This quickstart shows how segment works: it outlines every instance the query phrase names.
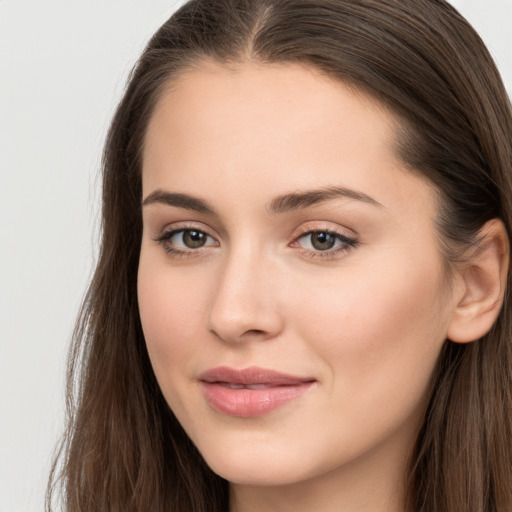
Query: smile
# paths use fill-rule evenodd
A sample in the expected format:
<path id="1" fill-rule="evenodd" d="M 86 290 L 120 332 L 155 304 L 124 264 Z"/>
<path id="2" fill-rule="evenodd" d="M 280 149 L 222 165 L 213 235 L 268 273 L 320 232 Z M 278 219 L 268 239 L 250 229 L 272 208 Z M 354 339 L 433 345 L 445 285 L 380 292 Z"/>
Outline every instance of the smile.
<path id="1" fill-rule="evenodd" d="M 270 370 L 253 367 L 241 370 L 224 367 L 219 367 L 208 371 L 202 374 L 199 379 L 204 395 L 210 406 L 218 412 L 226 415 L 245 418 L 261 416 L 303 395 L 315 383 L 315 379 L 292 376 Z"/>

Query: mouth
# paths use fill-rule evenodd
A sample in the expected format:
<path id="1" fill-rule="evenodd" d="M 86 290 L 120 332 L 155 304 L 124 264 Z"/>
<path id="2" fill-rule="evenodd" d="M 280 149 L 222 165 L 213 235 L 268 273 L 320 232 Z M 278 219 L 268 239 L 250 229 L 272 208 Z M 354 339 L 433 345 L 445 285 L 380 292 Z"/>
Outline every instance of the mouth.
<path id="1" fill-rule="evenodd" d="M 254 367 L 239 370 L 227 367 L 219 367 L 207 371 L 200 375 L 199 380 L 202 386 L 203 393 L 210 406 L 218 412 L 226 415 L 245 418 L 261 416 L 270 412 L 300 397 L 313 386 L 316 380 L 312 378 L 289 375 L 271 370 Z"/>
<path id="2" fill-rule="evenodd" d="M 278 387 L 271 384 L 241 384 L 229 382 L 212 382 L 212 384 L 217 384 L 225 387 L 231 389 L 249 389 L 253 390 L 262 389 L 266 389 L 274 387 Z"/>

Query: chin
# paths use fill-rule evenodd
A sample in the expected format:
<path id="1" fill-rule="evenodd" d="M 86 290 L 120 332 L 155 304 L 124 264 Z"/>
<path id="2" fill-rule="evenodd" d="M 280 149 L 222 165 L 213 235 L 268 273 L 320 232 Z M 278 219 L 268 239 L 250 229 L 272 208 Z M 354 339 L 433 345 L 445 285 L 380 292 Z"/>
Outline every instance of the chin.
<path id="1" fill-rule="evenodd" d="M 207 462 L 211 469 L 218 475 L 233 484 L 252 486 L 279 486 L 290 485 L 307 479 L 307 475 L 296 471 L 296 468 L 292 468 L 285 464 L 281 464 L 271 460 L 264 463 L 257 462 L 256 464 L 249 460 L 242 461 L 222 460 L 210 464 L 208 460 Z"/>
<path id="2" fill-rule="evenodd" d="M 272 486 L 289 485 L 306 480 L 321 472 L 321 468 L 314 468 L 314 461 L 310 460 L 310 464 L 306 466 L 302 451 L 296 447 L 291 450 L 286 450 L 281 446 L 272 443 L 260 443 L 254 442 L 242 445 L 236 445 L 228 447 L 217 444 L 214 450 L 211 445 L 206 449 L 200 451 L 207 464 L 213 472 L 233 484 L 256 486 Z"/>

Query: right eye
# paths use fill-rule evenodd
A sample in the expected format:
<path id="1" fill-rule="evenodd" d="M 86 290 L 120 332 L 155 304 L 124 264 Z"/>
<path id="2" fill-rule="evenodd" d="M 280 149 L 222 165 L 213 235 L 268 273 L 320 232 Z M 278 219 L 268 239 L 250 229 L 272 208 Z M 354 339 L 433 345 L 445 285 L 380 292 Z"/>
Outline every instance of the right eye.
<path id="1" fill-rule="evenodd" d="M 205 247 L 214 246 L 218 246 L 218 242 L 212 237 L 203 231 L 194 228 L 174 230 L 165 233 L 157 239 L 169 253 L 174 253 L 183 254 L 196 251 Z"/>

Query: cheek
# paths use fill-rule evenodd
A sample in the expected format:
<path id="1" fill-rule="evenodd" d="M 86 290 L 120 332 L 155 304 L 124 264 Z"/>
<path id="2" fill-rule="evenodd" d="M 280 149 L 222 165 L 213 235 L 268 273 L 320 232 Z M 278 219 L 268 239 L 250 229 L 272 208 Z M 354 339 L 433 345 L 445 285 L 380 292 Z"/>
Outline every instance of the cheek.
<path id="1" fill-rule="evenodd" d="M 204 313 L 205 281 L 187 276 L 187 272 L 172 272 L 157 264 L 152 265 L 150 261 L 141 257 L 138 276 L 138 297 L 141 322 L 149 354 L 157 379 L 164 374 L 168 380 L 176 372 L 169 371 L 176 367 L 185 368 L 191 353 L 197 352 L 200 341 L 200 330 Z"/>
<path id="2" fill-rule="evenodd" d="M 298 328 L 326 363 L 332 376 L 333 389 L 347 396 L 358 397 L 359 404 L 368 399 L 369 404 L 378 400 L 386 400 L 391 396 L 397 397 L 396 404 L 406 395 L 410 407 L 426 393 L 438 356 L 445 338 L 447 319 L 444 306 L 446 301 L 438 266 L 431 265 L 435 258 L 422 265 L 421 259 L 414 260 L 418 265 L 412 265 L 405 260 L 396 260 L 386 269 L 381 259 L 380 266 L 370 265 L 351 275 L 347 274 L 336 286 L 327 285 L 313 296 L 309 293 L 303 302 L 296 303 L 298 312 L 295 316 L 302 319 Z"/>

